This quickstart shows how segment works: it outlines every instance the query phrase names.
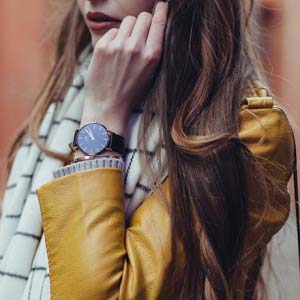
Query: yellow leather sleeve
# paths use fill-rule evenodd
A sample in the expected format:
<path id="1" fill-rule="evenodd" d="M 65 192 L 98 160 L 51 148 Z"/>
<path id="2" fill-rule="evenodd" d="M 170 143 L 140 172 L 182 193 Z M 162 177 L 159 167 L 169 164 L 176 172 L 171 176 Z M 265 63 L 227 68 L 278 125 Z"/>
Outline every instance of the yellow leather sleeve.
<path id="1" fill-rule="evenodd" d="M 149 197 L 137 210 L 130 219 L 126 230 L 124 221 L 123 178 L 122 171 L 115 169 L 104 168 L 79 172 L 53 180 L 37 190 L 41 210 L 49 263 L 51 295 L 51 300 L 129 300 L 133 299 L 148 300 L 168 299 L 163 295 L 163 279 L 170 260 L 170 221 L 167 212 L 154 196 Z M 165 181 L 163 185 L 164 192 L 168 193 Z"/>
<path id="2" fill-rule="evenodd" d="M 240 121 L 239 136 L 241 140 L 256 157 L 258 157 L 267 172 L 267 175 L 271 180 L 264 185 L 264 178 L 257 177 L 257 174 L 249 174 L 248 208 L 249 222 L 248 235 L 246 243 L 253 243 L 259 245 L 267 244 L 275 233 L 283 226 L 287 219 L 290 211 L 290 196 L 287 187 L 293 170 L 294 154 L 294 149 L 293 132 L 285 112 L 280 107 L 270 107 L 261 101 L 260 106 L 256 109 L 250 109 L 241 110 L 240 115 Z"/>

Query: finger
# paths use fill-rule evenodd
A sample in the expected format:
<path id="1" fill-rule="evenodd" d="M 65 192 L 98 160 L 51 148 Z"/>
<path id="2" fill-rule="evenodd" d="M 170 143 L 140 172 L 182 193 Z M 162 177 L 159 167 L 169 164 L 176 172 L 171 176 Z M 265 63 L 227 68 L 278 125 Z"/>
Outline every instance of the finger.
<path id="1" fill-rule="evenodd" d="M 111 29 L 104 34 L 100 39 L 97 44 L 100 45 L 105 45 L 109 42 L 113 40 L 116 36 L 118 32 L 118 29 L 117 28 L 113 28 Z"/>
<path id="2" fill-rule="evenodd" d="M 148 36 L 146 43 L 146 47 L 150 47 L 157 48 L 158 46 L 161 47 L 163 42 L 165 27 L 167 22 L 168 8 L 168 2 L 161 2 L 161 1 L 156 5 L 151 24 Z"/>
<path id="3" fill-rule="evenodd" d="M 150 13 L 146 12 L 141 12 L 138 17 L 135 25 L 132 32 L 131 37 L 133 40 L 138 41 L 144 44 L 146 44 L 146 42 L 150 27 L 152 19 L 152 15 Z"/>
<path id="4" fill-rule="evenodd" d="M 115 38 L 115 40 L 124 40 L 128 38 L 131 34 L 136 22 L 136 17 L 132 16 L 126 16 L 121 23 L 120 27 L 119 28 L 118 33 Z"/>

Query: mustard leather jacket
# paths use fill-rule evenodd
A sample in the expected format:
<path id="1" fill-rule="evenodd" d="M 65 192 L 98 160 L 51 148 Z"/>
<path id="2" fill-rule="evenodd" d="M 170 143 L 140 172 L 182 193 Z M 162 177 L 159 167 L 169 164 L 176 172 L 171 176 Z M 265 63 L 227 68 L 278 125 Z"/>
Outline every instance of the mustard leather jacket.
<path id="1" fill-rule="evenodd" d="M 166 210 L 153 194 L 140 205 L 132 215 L 126 227 L 124 217 L 124 192 L 122 171 L 117 169 L 100 168 L 76 173 L 52 180 L 39 188 L 37 192 L 41 210 L 49 263 L 51 300 L 170 300 L 164 289 L 165 275 L 171 260 L 171 246 L 170 217 Z M 253 154 L 268 159 L 270 163 L 268 169 L 275 177 L 281 180 L 284 192 L 270 195 L 272 207 L 267 210 L 264 220 L 265 229 L 262 235 L 266 243 L 284 225 L 289 213 L 290 201 L 287 184 L 292 173 L 293 157 L 293 133 L 285 113 L 278 107 L 273 106 L 272 99 L 265 97 L 248 98 L 240 108 L 240 123 L 239 136 Z M 250 224 L 248 238 L 248 242 L 253 242 L 260 238 L 259 233 L 253 233 L 251 229 L 262 217 L 263 200 L 258 187 L 254 186 L 250 189 L 249 214 Z M 167 178 L 162 185 L 169 202 L 169 183 Z M 256 143 L 263 133 L 266 135 L 262 143 Z M 260 126 L 265 128 L 264 133 Z M 283 167 L 278 169 L 278 164 Z"/>

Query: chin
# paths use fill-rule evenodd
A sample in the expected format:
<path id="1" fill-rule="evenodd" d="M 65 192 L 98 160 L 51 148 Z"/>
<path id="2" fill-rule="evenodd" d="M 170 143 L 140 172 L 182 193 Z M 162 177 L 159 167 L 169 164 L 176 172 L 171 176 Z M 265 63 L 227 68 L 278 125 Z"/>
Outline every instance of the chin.
<path id="1" fill-rule="evenodd" d="M 93 49 L 97 43 L 103 35 L 104 34 L 98 35 L 96 35 L 92 34 L 91 38 Z"/>

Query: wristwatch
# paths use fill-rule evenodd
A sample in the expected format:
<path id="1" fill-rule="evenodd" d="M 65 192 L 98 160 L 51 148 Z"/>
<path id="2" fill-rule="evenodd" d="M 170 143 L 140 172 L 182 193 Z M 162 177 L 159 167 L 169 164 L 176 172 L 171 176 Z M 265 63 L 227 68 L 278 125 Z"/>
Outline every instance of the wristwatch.
<path id="1" fill-rule="evenodd" d="M 95 122 L 91 122 L 86 124 L 79 129 L 75 131 L 73 142 L 69 143 L 70 147 L 73 151 L 78 149 L 85 154 L 90 156 L 94 156 L 100 154 L 105 150 L 111 150 L 120 154 L 124 157 L 125 149 L 125 138 L 119 135 L 108 130 L 103 124 Z"/>

